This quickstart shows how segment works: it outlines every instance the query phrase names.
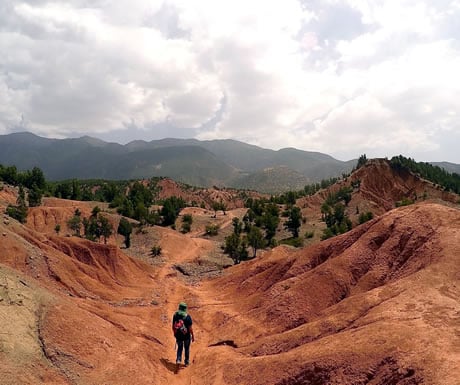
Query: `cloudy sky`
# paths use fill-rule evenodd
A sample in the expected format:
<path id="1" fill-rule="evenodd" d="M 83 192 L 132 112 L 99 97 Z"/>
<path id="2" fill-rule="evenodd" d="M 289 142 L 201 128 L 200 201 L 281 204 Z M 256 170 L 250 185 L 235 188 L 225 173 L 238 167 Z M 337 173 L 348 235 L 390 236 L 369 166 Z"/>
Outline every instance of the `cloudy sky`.
<path id="1" fill-rule="evenodd" d="M 403 154 L 419 160 L 460 162 L 460 0 L 231 0 L 72 0 L 51 2 L 43 0 L 0 0 L 0 135 L 25 130 L 43 136 L 60 138 L 89 135 L 121 143 L 136 139 L 152 140 L 167 137 L 210 139 L 232 138 L 272 149 L 290 147 L 327 153 L 341 160 L 355 158 L 364 152 L 369 157 Z"/>

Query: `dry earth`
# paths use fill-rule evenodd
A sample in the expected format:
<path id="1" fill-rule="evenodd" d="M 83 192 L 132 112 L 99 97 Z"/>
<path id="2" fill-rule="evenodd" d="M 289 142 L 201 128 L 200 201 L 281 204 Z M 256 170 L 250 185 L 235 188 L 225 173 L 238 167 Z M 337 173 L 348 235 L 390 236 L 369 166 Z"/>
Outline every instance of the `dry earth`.
<path id="1" fill-rule="evenodd" d="M 81 203 L 72 202 L 67 207 L 54 200 L 53 205 L 32 210 L 26 227 L 2 215 L 0 225 L 0 318 L 3 326 L 0 335 L 0 384 L 22 384 L 135 384 L 182 385 L 252 384 L 295 385 L 305 384 L 396 385 L 422 384 L 458 385 L 460 374 L 460 210 L 428 202 L 393 210 L 343 235 L 304 249 L 279 247 L 251 261 L 225 270 L 224 276 L 200 282 L 190 280 L 179 271 L 178 266 L 197 264 L 216 255 L 216 242 L 198 237 L 199 231 L 184 235 L 169 229 L 149 228 L 147 234 L 133 235 L 133 250 L 120 250 L 120 239 L 112 238 L 107 246 L 53 232 L 56 221 L 65 221 Z M 187 301 L 195 323 L 196 341 L 192 346 L 192 365 L 175 374 L 174 341 L 170 327 L 171 316 L 180 300 Z M 153 240 L 159 243 L 164 252 L 155 262 L 146 256 Z M 232 211 L 219 217 L 223 227 L 231 226 L 231 217 L 242 213 Z M 145 259 L 129 257 L 127 251 Z M 10 193 L 4 199 L 1 203 L 12 200 Z"/>

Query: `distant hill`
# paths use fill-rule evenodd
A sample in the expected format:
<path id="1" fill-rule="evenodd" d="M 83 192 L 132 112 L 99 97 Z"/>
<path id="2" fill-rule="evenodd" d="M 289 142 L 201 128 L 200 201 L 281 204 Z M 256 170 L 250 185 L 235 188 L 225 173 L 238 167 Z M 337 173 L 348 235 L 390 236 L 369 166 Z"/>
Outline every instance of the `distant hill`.
<path id="1" fill-rule="evenodd" d="M 460 175 L 460 164 L 456 164 L 448 162 L 431 162 L 432 165 L 440 167 L 444 169 L 450 173 L 456 173 Z"/>
<path id="2" fill-rule="evenodd" d="M 30 169 L 38 165 L 43 171 L 48 180 L 58 180 L 76 178 L 86 179 L 91 178 L 118 179 L 147 178 L 157 176 L 170 177 L 178 181 L 202 187 L 221 186 L 247 188 L 270 193 L 284 191 L 294 188 L 302 188 L 305 184 L 340 175 L 345 172 L 349 172 L 355 164 L 354 160 L 343 162 L 323 153 L 303 151 L 292 148 L 287 148 L 275 151 L 233 140 L 200 141 L 195 139 L 180 139 L 168 138 L 149 142 L 136 141 L 123 145 L 107 142 L 87 136 L 69 139 L 48 139 L 26 132 L 0 136 L 0 165 L 14 165 L 20 170 Z"/>
<path id="3" fill-rule="evenodd" d="M 294 191 L 301 190 L 306 185 L 312 183 L 312 180 L 304 176 L 304 175 L 285 166 L 280 166 L 276 167 L 271 167 L 242 176 L 238 180 L 234 182 L 234 187 L 242 189 L 255 190 L 265 193 L 277 193 L 284 192 L 288 190 Z"/>

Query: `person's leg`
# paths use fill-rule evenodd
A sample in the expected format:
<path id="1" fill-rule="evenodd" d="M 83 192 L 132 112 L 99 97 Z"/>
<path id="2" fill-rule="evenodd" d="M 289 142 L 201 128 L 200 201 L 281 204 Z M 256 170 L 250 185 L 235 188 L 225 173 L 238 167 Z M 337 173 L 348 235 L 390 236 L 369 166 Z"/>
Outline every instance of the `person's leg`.
<path id="1" fill-rule="evenodd" d="M 189 365 L 190 347 L 191 341 L 190 337 L 184 341 L 185 353 L 185 365 Z"/>
<path id="2" fill-rule="evenodd" d="M 184 345 L 184 341 L 180 340 L 176 340 L 178 348 L 177 349 L 176 363 L 181 363 L 182 359 L 182 353 Z"/>

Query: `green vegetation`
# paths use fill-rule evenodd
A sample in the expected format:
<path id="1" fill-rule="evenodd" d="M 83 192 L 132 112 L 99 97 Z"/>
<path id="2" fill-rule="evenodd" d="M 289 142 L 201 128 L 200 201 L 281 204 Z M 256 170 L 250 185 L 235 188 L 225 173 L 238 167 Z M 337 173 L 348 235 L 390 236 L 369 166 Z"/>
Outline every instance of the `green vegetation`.
<path id="1" fill-rule="evenodd" d="M 27 170 L 23 172 L 19 172 L 15 166 L 4 166 L 0 164 L 0 180 L 5 182 L 8 184 L 15 186 L 23 185 L 25 188 L 31 189 L 33 185 L 42 191 L 46 189 L 46 183 L 44 175 L 41 169 L 35 166 L 31 171 Z"/>
<path id="2" fill-rule="evenodd" d="M 233 228 L 233 233 L 229 236 L 225 238 L 225 242 L 223 248 L 224 253 L 228 254 L 235 264 L 238 264 L 242 261 L 248 259 L 248 254 L 247 249 L 248 245 L 247 241 L 247 237 L 242 237 L 242 225 L 241 221 L 237 218 L 233 218 L 232 222 Z"/>
<path id="3" fill-rule="evenodd" d="M 27 212 L 28 210 L 26 205 L 24 188 L 20 184 L 19 188 L 18 197 L 16 201 L 16 206 L 10 205 L 9 204 L 6 210 L 6 211 L 9 216 L 17 220 L 22 223 L 26 223 L 27 217 Z"/>
<path id="4" fill-rule="evenodd" d="M 402 200 L 395 202 L 395 206 L 397 207 L 401 207 L 410 205 L 414 203 L 414 201 L 408 198 L 403 198 Z"/>
<path id="5" fill-rule="evenodd" d="M 132 231 L 133 227 L 132 225 L 126 218 L 122 217 L 120 220 L 119 225 L 117 231 L 117 233 L 125 237 L 125 244 L 126 248 L 130 248 L 130 238 Z"/>
<path id="6" fill-rule="evenodd" d="M 359 217 L 359 223 L 362 224 L 372 219 L 373 219 L 373 213 L 368 211 L 369 212 L 363 213 L 361 213 Z"/>
<path id="7" fill-rule="evenodd" d="M 205 234 L 209 236 L 215 236 L 217 235 L 219 230 L 219 226 L 214 224 L 207 224 L 205 228 Z"/>
<path id="8" fill-rule="evenodd" d="M 193 222 L 193 218 L 191 214 L 185 214 L 182 218 L 182 225 L 181 232 L 185 234 L 191 231 L 191 226 Z"/>
<path id="9" fill-rule="evenodd" d="M 313 195 L 320 190 L 329 187 L 337 182 L 341 179 L 337 177 L 333 177 L 328 179 L 324 179 L 319 182 L 307 185 L 305 185 L 303 189 L 298 191 L 288 191 L 282 194 L 274 195 L 270 198 L 270 201 L 277 204 L 284 205 L 289 204 L 294 205 L 297 199 L 307 196 Z M 350 175 L 345 173 L 341 175 L 343 179 L 344 179 Z"/>
<path id="10" fill-rule="evenodd" d="M 366 154 L 364 154 L 360 156 L 357 163 L 356 169 L 358 169 L 365 165 L 366 164 L 368 159 L 367 160 Z"/>
<path id="11" fill-rule="evenodd" d="M 303 240 L 300 238 L 287 238 L 289 239 L 284 239 L 279 242 L 280 244 L 284 244 L 289 245 L 295 247 L 302 247 L 303 245 Z"/>
<path id="12" fill-rule="evenodd" d="M 159 214 L 162 216 L 162 225 L 167 226 L 174 225 L 175 222 L 180 212 L 180 210 L 186 206 L 185 201 L 179 197 L 173 196 L 168 198 L 163 201 L 163 206 Z"/>
<path id="13" fill-rule="evenodd" d="M 161 246 L 157 245 L 153 245 L 151 249 L 151 256 L 154 257 L 160 256 L 162 252 L 162 250 Z"/>
<path id="14" fill-rule="evenodd" d="M 70 219 L 67 222 L 68 227 L 74 232 L 74 235 L 80 237 L 81 235 L 80 233 L 82 224 L 81 213 L 79 209 L 77 208 L 74 213 L 74 216 Z"/>
<path id="15" fill-rule="evenodd" d="M 29 207 L 36 207 L 41 205 L 42 198 L 43 194 L 41 189 L 34 183 L 30 189 L 29 188 L 28 199 Z"/>
<path id="16" fill-rule="evenodd" d="M 257 250 L 262 248 L 266 246 L 266 242 L 263 235 L 261 231 L 258 227 L 254 226 L 252 226 L 247 235 L 247 241 L 248 245 L 252 248 L 253 252 L 253 258 L 257 257 L 256 256 Z"/>
<path id="17" fill-rule="evenodd" d="M 101 209 L 97 206 L 95 206 L 92 211 L 91 217 L 83 219 L 83 224 L 85 231 L 85 237 L 92 241 L 97 241 L 101 238 L 103 238 L 105 245 L 107 242 L 107 238 L 111 236 L 113 232 L 113 227 L 105 216 L 101 213 Z"/>
<path id="18" fill-rule="evenodd" d="M 280 221 L 280 215 L 286 218 L 284 224 L 284 228 L 291 232 L 293 237 L 282 241 L 282 243 L 301 246 L 303 241 L 296 241 L 291 239 L 299 239 L 299 231 L 301 224 L 306 222 L 306 218 L 302 217 L 300 208 L 295 204 L 298 194 L 294 192 L 289 192 L 280 197 L 271 197 L 270 200 L 262 199 L 254 199 L 250 198 L 246 200 L 246 205 L 249 209 L 243 220 L 244 226 L 244 231 L 249 234 L 255 227 L 258 231 L 265 230 L 263 247 L 268 246 L 273 247 L 277 245 L 275 237 Z M 286 202 L 286 209 L 281 213 L 277 202 Z"/>
<path id="19" fill-rule="evenodd" d="M 279 215 L 281 214 L 278 206 L 275 202 L 262 199 L 254 199 L 250 198 L 246 200 L 245 205 L 249 209 L 243 220 L 245 232 L 248 232 L 254 226 L 259 228 L 265 230 L 265 239 L 267 245 L 274 245 L 274 237 L 280 221 Z"/>
<path id="20" fill-rule="evenodd" d="M 285 228 L 292 233 L 293 238 L 298 238 L 299 236 L 299 230 L 301 225 L 302 217 L 300 208 L 296 206 L 292 206 L 287 210 L 288 212 L 288 218 L 284 225 Z"/>
<path id="21" fill-rule="evenodd" d="M 327 228 L 323 231 L 322 240 L 327 239 L 336 235 L 344 233 L 352 229 L 352 223 L 345 211 L 345 209 L 351 199 L 352 187 L 342 187 L 335 193 L 329 194 L 325 201 L 321 207 L 322 218 L 326 223 Z"/>
<path id="22" fill-rule="evenodd" d="M 396 170 L 409 170 L 423 178 L 441 186 L 445 190 L 460 194 L 460 175 L 456 173 L 450 173 L 440 167 L 431 165 L 430 163 L 422 162 L 415 162 L 415 160 L 400 155 L 392 158 L 390 162 L 391 167 Z"/>
<path id="23" fill-rule="evenodd" d="M 35 166 L 31 171 L 27 170 L 23 172 L 19 172 L 15 166 L 8 166 L 6 167 L 0 164 L 0 181 L 3 181 L 8 184 L 15 186 L 19 186 L 19 194 L 17 206 L 9 205 L 6 211 L 9 216 L 16 219 L 22 223 L 26 222 L 27 215 L 26 192 L 24 188 L 28 189 L 27 200 L 30 207 L 35 207 L 40 205 L 44 193 L 47 189 L 47 185 L 42 170 Z"/>
<path id="24" fill-rule="evenodd" d="M 218 217 L 217 216 L 217 212 L 219 211 L 222 211 L 225 216 L 226 214 L 227 207 L 226 204 L 222 201 L 214 201 L 211 203 L 211 207 L 214 212 L 214 218 Z"/>

